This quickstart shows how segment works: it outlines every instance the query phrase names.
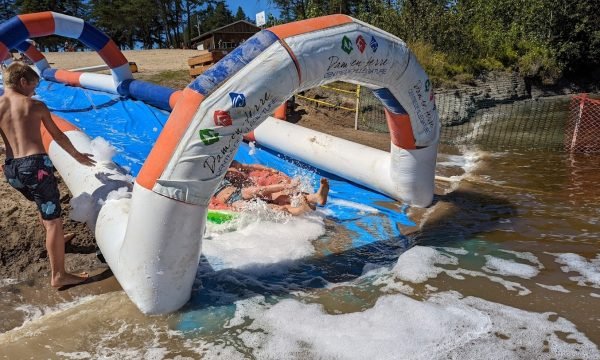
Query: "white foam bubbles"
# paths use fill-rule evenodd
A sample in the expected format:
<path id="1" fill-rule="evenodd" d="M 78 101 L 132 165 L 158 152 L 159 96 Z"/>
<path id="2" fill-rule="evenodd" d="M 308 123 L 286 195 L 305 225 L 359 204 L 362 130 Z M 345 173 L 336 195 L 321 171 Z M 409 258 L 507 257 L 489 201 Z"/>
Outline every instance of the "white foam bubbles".
<path id="1" fill-rule="evenodd" d="M 547 285 L 539 283 L 537 283 L 535 284 L 543 288 L 553 291 L 565 293 L 569 293 L 571 292 L 563 287 L 564 286 L 558 285 Z"/>
<path id="2" fill-rule="evenodd" d="M 579 255 L 571 253 L 566 253 L 562 254 L 552 254 L 558 257 L 554 260 L 560 264 L 566 265 L 561 267 L 561 270 L 566 273 L 571 272 L 576 272 L 580 274 L 580 276 L 575 276 L 569 277 L 569 279 L 577 282 L 581 286 L 590 286 L 596 288 L 600 288 L 600 254 L 597 255 L 596 258 L 588 260 L 585 258 Z"/>
<path id="3" fill-rule="evenodd" d="M 208 224 L 206 237 L 203 242 L 203 254 L 215 269 L 230 268 L 241 268 L 258 265 L 254 270 L 259 271 L 260 266 L 279 264 L 284 265 L 286 261 L 296 260 L 313 255 L 315 250 L 311 242 L 325 233 L 323 219 L 315 214 L 298 217 L 283 216 L 280 212 L 271 213 L 264 209 L 266 211 L 243 212 L 240 217 L 230 224 L 219 226 Z M 231 226 L 235 227 L 237 231 L 231 231 Z M 273 271 L 272 266 L 268 271 Z"/>
<path id="4" fill-rule="evenodd" d="M 61 303 L 55 306 L 36 306 L 28 304 L 24 304 L 17 307 L 14 309 L 23 313 L 24 313 L 25 320 L 21 326 L 15 329 L 19 329 L 24 327 L 30 323 L 40 318 L 49 314 L 58 313 L 65 310 L 88 302 L 92 300 L 94 296 L 91 295 L 78 298 L 73 301 L 69 302 Z"/>
<path id="5" fill-rule="evenodd" d="M 117 200 L 125 198 L 131 198 L 131 192 L 129 192 L 129 188 L 127 187 L 122 187 L 118 189 L 111 191 L 107 196 L 105 201 L 101 201 L 101 205 L 109 201 L 113 200 Z"/>
<path id="6" fill-rule="evenodd" d="M 485 255 L 486 264 L 483 268 L 484 271 L 500 275 L 510 276 L 514 276 L 526 279 L 531 279 L 539 274 L 539 270 L 535 267 L 530 265 L 519 263 L 509 260 L 503 259 L 489 255 Z"/>
<path id="7" fill-rule="evenodd" d="M 97 162 L 111 162 L 113 157 L 116 153 L 116 148 L 109 143 L 108 141 L 101 137 L 96 137 L 91 141 L 90 145 L 92 153 L 94 157 Z"/>
<path id="8" fill-rule="evenodd" d="M 326 313 L 322 306 L 317 304 L 306 304 L 293 299 L 284 300 L 271 307 L 261 311 L 256 302 L 240 311 L 236 316 L 241 319 L 248 318 L 252 323 L 248 330 L 239 335 L 245 346 L 252 348 L 256 358 L 291 358 L 364 359 L 444 359 L 451 358 L 478 359 L 533 358 L 540 359 L 563 358 L 598 358 L 600 353 L 595 345 L 571 323 L 553 313 L 541 313 L 529 312 L 474 297 L 461 298 L 457 292 L 444 292 L 432 296 L 427 300 L 419 301 L 400 294 L 384 296 L 378 299 L 373 307 L 361 312 L 334 315 Z"/>
<path id="9" fill-rule="evenodd" d="M 458 345 L 465 344 L 485 333 L 491 325 L 488 319 L 478 311 L 471 311 L 458 301 L 446 306 L 430 302 L 421 302 L 402 295 L 380 297 L 373 308 L 361 312 L 337 315 L 326 314 L 321 305 L 315 304 L 306 304 L 293 300 L 283 300 L 268 310 L 252 324 L 251 329 L 267 331 L 265 335 L 253 334 L 254 339 L 245 345 L 255 347 L 254 355 L 258 357 L 288 358 L 292 353 L 302 358 L 366 359 L 370 358 L 391 359 L 416 358 L 442 351 L 447 351 Z M 260 344 L 260 348 L 256 348 L 256 343 Z"/>
<path id="10" fill-rule="evenodd" d="M 250 141 L 248 144 L 249 146 L 249 150 L 248 154 L 251 156 L 255 155 L 256 153 L 256 143 L 254 141 Z"/>
<path id="11" fill-rule="evenodd" d="M 398 260 L 392 271 L 398 279 L 415 283 L 422 283 L 428 279 L 437 277 L 445 269 L 433 266 L 435 264 L 445 264 L 458 265 L 458 259 L 453 256 L 444 254 L 432 248 L 420 246 L 415 246 L 402 254 Z"/>
<path id="12" fill-rule="evenodd" d="M 446 269 L 441 267 L 435 266 L 435 264 L 450 265 L 459 265 L 458 258 L 449 254 L 445 254 L 433 248 L 419 246 L 415 246 L 400 256 L 397 263 L 391 271 L 394 272 L 397 279 L 419 283 L 423 282 L 430 278 L 434 278 L 443 273 L 457 280 L 465 280 L 464 276 L 479 277 L 484 277 L 493 282 L 500 284 L 510 291 L 517 291 L 520 296 L 531 294 L 530 290 L 520 284 L 500 277 L 487 274 L 483 272 L 459 268 L 455 269 Z"/>

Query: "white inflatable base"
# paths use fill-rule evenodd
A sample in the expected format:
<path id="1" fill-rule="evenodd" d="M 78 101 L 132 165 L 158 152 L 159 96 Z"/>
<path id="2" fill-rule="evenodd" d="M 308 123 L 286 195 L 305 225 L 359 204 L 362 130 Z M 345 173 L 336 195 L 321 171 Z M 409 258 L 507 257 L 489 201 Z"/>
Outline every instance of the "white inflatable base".
<path id="1" fill-rule="evenodd" d="M 433 198 L 434 186 L 434 179 L 437 151 L 437 144 L 416 150 L 406 150 L 398 147 L 391 143 L 391 152 L 387 152 L 339 138 L 270 117 L 255 129 L 254 134 L 257 142 L 266 147 L 326 171 L 414 206 L 423 207 L 430 205 Z"/>

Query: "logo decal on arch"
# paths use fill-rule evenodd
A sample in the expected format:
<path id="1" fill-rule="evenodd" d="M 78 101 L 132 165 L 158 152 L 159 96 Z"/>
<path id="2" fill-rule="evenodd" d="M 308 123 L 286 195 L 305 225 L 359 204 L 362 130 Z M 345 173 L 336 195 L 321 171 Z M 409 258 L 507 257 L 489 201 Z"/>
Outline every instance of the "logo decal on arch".
<path id="1" fill-rule="evenodd" d="M 230 91 L 229 95 L 231 99 L 233 108 L 241 107 L 245 107 L 246 105 L 246 99 L 244 94 L 231 92 Z"/>
<path id="2" fill-rule="evenodd" d="M 342 47 L 341 45 L 342 50 L 348 54 L 350 54 L 351 53 L 353 49 L 352 42 L 347 36 L 344 36 L 342 40 Z"/>
<path id="3" fill-rule="evenodd" d="M 378 47 L 378 42 L 377 42 L 375 37 L 373 35 L 372 38 L 370 42 L 370 46 L 374 54 L 377 51 Z"/>
<path id="4" fill-rule="evenodd" d="M 220 110 L 216 110 L 214 113 L 213 117 L 214 123 L 216 126 L 231 126 L 232 124 L 232 120 L 231 116 L 228 111 Z"/>
<path id="5" fill-rule="evenodd" d="M 199 136 L 204 145 L 211 145 L 219 141 L 220 140 L 220 136 L 218 133 L 211 129 L 201 129 L 199 132 Z"/>
<path id="6" fill-rule="evenodd" d="M 359 35 L 356 40 L 356 44 L 361 54 L 365 52 L 364 51 L 366 47 L 366 42 L 362 36 L 363 35 Z"/>

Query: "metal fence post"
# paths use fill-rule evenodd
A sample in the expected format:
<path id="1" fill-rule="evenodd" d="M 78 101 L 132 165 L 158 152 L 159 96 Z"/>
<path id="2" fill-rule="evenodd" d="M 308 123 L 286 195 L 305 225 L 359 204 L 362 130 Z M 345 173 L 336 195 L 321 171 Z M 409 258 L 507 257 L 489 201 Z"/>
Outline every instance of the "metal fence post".
<path id="1" fill-rule="evenodd" d="M 355 118 L 355 122 L 354 129 L 357 130 L 358 130 L 358 121 L 359 113 L 360 95 L 360 85 L 357 85 L 356 94 L 356 99 Z"/>
<path id="2" fill-rule="evenodd" d="M 571 152 L 575 151 L 575 149 L 577 145 L 577 139 L 583 111 L 586 98 L 586 94 L 582 94 L 580 98 L 579 110 L 577 118 L 575 123 L 573 135 L 571 145 Z"/>

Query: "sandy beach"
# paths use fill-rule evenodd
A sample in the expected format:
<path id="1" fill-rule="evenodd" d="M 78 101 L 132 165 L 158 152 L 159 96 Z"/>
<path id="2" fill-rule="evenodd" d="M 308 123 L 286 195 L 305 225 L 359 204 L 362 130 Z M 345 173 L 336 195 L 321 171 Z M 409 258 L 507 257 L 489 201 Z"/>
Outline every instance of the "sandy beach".
<path id="1" fill-rule="evenodd" d="M 151 50 L 127 50 L 123 51 L 124 56 L 131 62 L 136 62 L 140 74 L 153 74 L 167 70 L 187 70 L 189 67 L 187 62 L 188 58 L 201 53 L 196 50 L 166 49 L 155 49 Z M 70 69 L 105 64 L 96 51 L 86 51 L 84 52 L 49 52 L 43 53 L 53 68 Z"/>

